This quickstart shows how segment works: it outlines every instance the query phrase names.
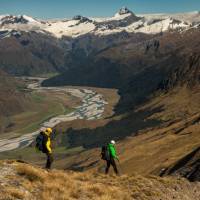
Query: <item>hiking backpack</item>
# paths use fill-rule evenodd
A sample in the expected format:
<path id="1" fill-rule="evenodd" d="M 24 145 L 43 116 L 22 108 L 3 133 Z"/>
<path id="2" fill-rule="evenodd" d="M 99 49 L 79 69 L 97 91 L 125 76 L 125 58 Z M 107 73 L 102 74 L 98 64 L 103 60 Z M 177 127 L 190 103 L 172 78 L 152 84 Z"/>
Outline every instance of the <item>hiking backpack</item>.
<path id="1" fill-rule="evenodd" d="M 101 159 L 106 160 L 110 160 L 110 154 L 109 149 L 107 145 L 103 145 L 105 146 L 102 146 L 101 153 Z"/>
<path id="2" fill-rule="evenodd" d="M 36 138 L 36 147 L 35 145 L 36 149 L 38 149 L 39 151 L 43 151 L 43 143 L 44 137 L 42 132 L 40 132 L 40 133 Z"/>

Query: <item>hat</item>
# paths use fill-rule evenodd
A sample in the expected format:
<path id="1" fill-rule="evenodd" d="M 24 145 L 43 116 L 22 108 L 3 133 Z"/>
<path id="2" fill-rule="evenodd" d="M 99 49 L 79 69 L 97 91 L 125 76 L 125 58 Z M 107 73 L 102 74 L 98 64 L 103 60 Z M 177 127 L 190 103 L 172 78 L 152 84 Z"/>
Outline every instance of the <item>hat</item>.
<path id="1" fill-rule="evenodd" d="M 113 140 L 111 140 L 111 144 L 113 144 L 113 145 L 117 143 Z"/>
<path id="2" fill-rule="evenodd" d="M 49 135 L 50 134 L 53 132 L 52 128 L 47 128 L 46 131 Z"/>

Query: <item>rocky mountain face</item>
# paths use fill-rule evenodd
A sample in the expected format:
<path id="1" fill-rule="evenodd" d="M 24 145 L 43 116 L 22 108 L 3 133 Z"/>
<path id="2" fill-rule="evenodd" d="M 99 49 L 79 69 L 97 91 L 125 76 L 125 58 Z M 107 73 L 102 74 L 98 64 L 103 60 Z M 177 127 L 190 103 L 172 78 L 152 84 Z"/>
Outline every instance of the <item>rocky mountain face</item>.
<path id="1" fill-rule="evenodd" d="M 178 175 L 186 178 L 191 181 L 200 181 L 200 147 L 197 148 L 185 156 L 167 169 L 165 171 L 162 175 L 161 173 L 162 177 L 164 174 L 167 175 Z"/>
<path id="2" fill-rule="evenodd" d="M 9 15 L 1 18 L 1 26 L 4 26 L 8 24 L 17 24 L 15 23 L 27 24 L 28 22 L 28 20 L 22 16 L 13 16 L 11 15 L 9 16 Z"/>
<path id="3" fill-rule="evenodd" d="M 22 32 L 24 33 L 12 32 L 12 36 L 2 39 L 0 43 L 0 68 L 8 73 L 19 76 L 24 75 L 32 75 L 49 73 L 61 71 L 64 67 L 65 50 L 64 49 L 55 38 L 34 32 L 30 33 L 26 32 L 28 33 Z"/>
<path id="4" fill-rule="evenodd" d="M 181 86 L 185 84 L 186 84 L 191 87 L 196 85 L 200 83 L 200 53 L 199 51 L 197 52 L 191 52 L 186 58 L 182 58 L 184 59 L 184 65 L 179 67 L 178 69 L 178 67 L 171 72 L 170 77 L 163 82 L 161 86 L 161 88 L 170 90 L 169 89 L 174 87 L 178 85 Z"/>

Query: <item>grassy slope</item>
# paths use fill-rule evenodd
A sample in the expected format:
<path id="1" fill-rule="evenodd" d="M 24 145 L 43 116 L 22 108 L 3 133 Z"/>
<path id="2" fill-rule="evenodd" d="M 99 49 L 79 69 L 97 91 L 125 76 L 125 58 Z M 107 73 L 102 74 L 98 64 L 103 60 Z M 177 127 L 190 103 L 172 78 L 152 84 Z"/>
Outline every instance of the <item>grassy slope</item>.
<path id="1" fill-rule="evenodd" d="M 79 99 L 66 94 L 64 94 L 60 92 L 53 92 L 43 91 L 39 92 L 35 91 L 32 91 L 27 94 L 29 97 L 29 106 L 22 112 L 12 115 L 8 118 L 10 126 L 7 127 L 1 135 L 1 137 L 6 137 L 6 138 L 10 135 L 13 137 L 17 135 L 31 132 L 37 130 L 40 126 L 41 123 L 57 115 L 64 114 L 73 111 L 73 107 L 80 104 L 80 100 Z"/>
<path id="2" fill-rule="evenodd" d="M 132 136 L 126 137 L 117 144 L 117 151 L 118 149 L 121 164 L 122 172 L 129 175 L 136 173 L 143 174 L 147 174 L 151 173 L 156 174 L 160 174 L 162 170 L 174 164 L 178 160 L 200 145 L 199 135 L 200 123 L 199 125 L 200 112 L 200 108 L 199 104 L 200 100 L 200 93 L 199 87 L 193 88 L 192 90 L 185 87 L 177 88 L 169 93 L 163 94 L 158 94 L 156 98 L 153 98 L 143 105 L 139 107 L 135 111 L 158 110 L 143 120 L 153 119 L 162 121 L 161 125 L 148 129 L 142 129 L 137 132 L 137 136 Z M 70 150 L 65 148 L 64 145 L 68 146 L 69 145 L 63 141 L 62 145 L 54 150 L 55 160 L 53 167 L 59 169 L 65 169 L 70 168 L 82 170 L 93 169 L 103 171 L 104 162 L 101 161 L 99 156 L 100 148 L 83 149 L 82 147 L 78 146 Z M 84 128 L 88 128 L 86 130 L 95 132 L 99 127 L 100 129 L 98 133 L 105 131 L 104 127 L 114 119 L 119 118 L 115 116 L 97 121 L 92 121 L 78 120 L 60 124 L 57 128 L 59 133 L 64 132 L 71 127 L 75 130 L 79 131 Z M 11 158 L 12 159 L 17 158 L 42 166 L 45 164 L 45 155 L 36 153 L 32 147 L 28 149 L 20 150 L 0 154 L 1 159 Z M 106 108 L 107 117 L 112 115 L 112 108 L 117 102 L 116 90 L 95 89 L 104 94 L 106 98 L 110 103 Z M 134 125 L 136 118 L 130 118 L 128 124 Z M 111 132 L 116 132 L 118 131 L 112 128 Z M 124 126 L 124 131 L 128 129 L 129 127 Z M 108 127 L 106 134 L 110 135 Z M 118 119 L 120 121 L 123 116 Z M 117 125 L 115 129 L 119 129 Z M 63 139 L 58 137 L 58 140 Z M 96 134 L 95 137 L 99 138 Z"/>
<path id="3" fill-rule="evenodd" d="M 200 95 L 199 88 L 192 90 L 185 88 L 178 88 L 171 93 L 159 95 L 151 100 L 149 102 L 138 108 L 138 110 L 158 110 L 154 108 L 160 107 L 159 112 L 154 112 L 149 118 L 163 121 L 158 127 L 147 129 L 143 129 L 139 130 L 138 135 L 126 137 L 117 144 L 117 151 L 118 149 L 121 164 L 122 172 L 126 174 L 135 174 L 133 173 L 147 174 L 151 173 L 155 174 L 159 174 L 162 169 L 174 164 L 179 159 L 200 145 L 199 134 L 200 125 L 198 121 L 200 114 L 200 106 L 199 108 Z M 64 145 L 69 146 L 63 142 L 59 150 L 55 149 L 54 155 L 56 160 L 54 163 L 54 168 L 64 169 L 69 168 L 82 170 L 93 169 L 103 170 L 104 162 L 101 161 L 99 156 L 100 148 L 88 149 L 82 149 L 78 146 L 74 148 L 69 153 L 69 149 L 65 149 Z M 79 120 L 62 124 L 57 127 L 58 131 L 61 132 L 71 127 L 75 130 L 78 131 L 84 128 L 95 131 L 98 126 L 100 129 L 97 133 L 101 133 L 101 126 L 102 128 L 114 118 L 114 117 L 97 121 L 89 121 Z M 43 166 L 45 162 L 45 156 L 38 154 L 33 150 L 26 150 L 27 149 L 0 154 L 1 159 L 12 158 L 10 159 L 16 158 L 21 159 Z M 129 124 L 134 124 L 135 118 L 129 119 Z M 107 98 L 113 96 L 108 93 L 104 91 L 105 95 L 107 94 Z M 108 128 L 106 134 L 110 135 Z M 28 151 L 31 151 L 31 158 L 29 155 Z M 112 128 L 112 132 L 118 131 Z M 124 131 L 128 129 L 128 127 L 124 127 Z M 112 102 L 112 97 L 109 102 Z M 99 137 L 96 134 L 95 137 Z M 110 111 L 112 110 L 110 106 Z M 148 120 L 147 118 L 143 120 Z"/>
<path id="4" fill-rule="evenodd" d="M 200 117 L 200 106 L 199 108 L 200 95 L 199 88 L 191 90 L 186 88 L 178 88 L 170 93 L 159 95 L 155 98 L 151 99 L 149 102 L 138 108 L 138 110 L 158 110 L 154 108 L 160 107 L 159 112 L 154 112 L 149 118 L 163 121 L 159 126 L 148 129 L 141 129 L 136 136 L 132 136 L 126 137 L 117 144 L 117 149 L 119 154 L 121 165 L 121 171 L 125 174 L 132 174 L 136 173 L 143 174 L 150 174 L 148 173 L 159 174 L 165 168 L 174 164 L 178 160 L 200 145 L 199 134 L 200 125 L 198 120 Z M 99 154 L 101 149 L 99 148 L 84 149 L 78 146 L 69 151 L 63 145 L 69 146 L 63 142 L 61 146 L 54 150 L 55 160 L 53 166 L 54 168 L 63 169 L 70 168 L 82 170 L 94 169 L 100 171 L 104 170 L 104 162 L 100 160 Z M 0 154 L 1 159 L 11 158 L 10 159 L 16 158 L 25 160 L 38 165 L 43 166 L 45 162 L 45 156 L 35 153 L 34 149 L 26 149 Z M 58 131 L 62 132 L 71 127 L 75 130 L 78 131 L 84 128 L 95 131 L 97 127 L 102 128 L 114 118 L 114 117 L 97 121 L 89 121 L 79 120 L 62 124 L 57 127 Z M 133 118 L 128 121 L 134 125 L 135 118 Z M 110 93 L 106 93 L 108 97 L 113 96 Z M 112 132 L 118 131 L 112 128 Z M 106 134 L 109 134 L 109 128 L 107 130 Z M 129 128 L 124 126 L 124 130 Z M 31 157 L 29 156 L 29 152 L 31 152 Z M 109 100 L 112 102 L 112 98 Z M 95 137 L 99 137 L 96 134 Z M 110 111 L 112 110 L 110 106 Z M 148 120 L 147 118 L 143 120 Z"/>
<path id="5" fill-rule="evenodd" d="M 25 86 L 24 82 L 19 81 L 0 70 L 0 133 L 4 131 L 6 126 L 7 128 L 13 124 L 9 121 L 10 116 L 23 112 L 24 110 L 29 108 L 30 104 L 30 99 L 28 95 L 24 92 Z"/>
<path id="6" fill-rule="evenodd" d="M 198 87 L 192 90 L 185 88 L 177 88 L 171 93 L 160 95 L 142 106 L 138 110 L 153 110 L 157 107 L 161 107 L 160 111 L 153 114 L 148 118 L 158 119 L 163 121 L 160 125 L 149 129 L 141 129 L 137 134 L 137 136 L 129 136 L 120 141 L 117 145 L 123 173 L 132 174 L 136 172 L 142 174 L 147 174 L 151 173 L 156 174 L 160 174 L 163 169 L 174 164 L 178 160 L 199 146 L 200 146 L 199 134 L 200 124 L 200 108 L 199 104 L 200 100 L 200 91 Z M 100 148 L 94 148 L 81 152 L 78 156 L 76 155 L 69 156 L 61 159 L 60 164 L 67 168 L 73 167 L 80 170 L 85 170 L 95 168 L 101 170 L 104 163 L 100 161 L 99 152 L 100 154 Z M 83 127 L 87 127 L 94 130 L 94 134 L 98 125 L 104 127 L 107 122 L 103 121 L 98 122 L 92 122 L 88 123 L 81 121 L 78 123 Z M 131 118 L 129 122 L 134 124 L 135 118 Z M 63 124 L 60 128 L 66 129 L 68 126 Z M 109 136 L 109 129 L 107 129 L 107 133 Z M 127 128 L 129 127 L 124 127 L 124 132 Z M 111 131 L 113 132 L 113 126 Z M 103 130 L 103 128 L 99 130 Z"/>
<path id="7" fill-rule="evenodd" d="M 153 114 L 151 118 L 161 119 L 165 121 L 161 126 L 150 130 L 142 130 L 138 136 L 134 137 L 128 137 L 117 144 L 121 162 L 121 170 L 130 176 L 124 175 L 120 177 L 116 177 L 112 175 L 107 177 L 98 173 L 93 169 L 84 173 L 54 170 L 51 172 L 47 172 L 39 168 L 24 164 L 8 162 L 9 163 L 0 166 L 0 171 L 3 171 L 0 176 L 4 186 L 0 188 L 1 198 L 42 199 L 95 199 L 107 200 L 112 199 L 161 200 L 166 200 L 177 199 L 185 200 L 187 199 L 198 200 L 200 196 L 200 187 L 199 183 L 189 183 L 184 179 L 169 177 L 162 178 L 146 175 L 152 172 L 156 174 L 160 173 L 160 169 L 169 166 L 175 162 L 190 150 L 200 145 L 198 129 L 199 131 L 200 126 L 198 122 L 200 115 L 199 99 L 200 97 L 199 88 L 193 90 L 183 89 L 174 90 L 172 93 L 163 95 L 153 99 L 138 109 L 140 110 L 147 109 L 151 109 L 162 106 L 162 111 Z M 53 167 L 59 168 L 68 167 L 73 164 L 78 164 L 86 169 L 90 164 L 99 159 L 99 149 L 94 149 L 87 151 L 83 151 L 80 147 L 69 151 L 62 147 L 55 150 L 56 160 Z M 14 151 L 9 153 L 4 153 L 4 158 L 12 158 L 23 159 L 27 157 L 38 165 L 44 165 L 45 160 L 45 156 L 41 154 L 36 154 L 32 148 L 18 151 Z M 103 162 L 99 162 L 96 168 L 101 169 Z M 91 123 L 92 124 L 86 126 L 94 127 L 100 125 Z M 80 122 L 79 126 L 81 127 L 83 122 Z M 36 193 L 39 196 L 35 197 Z"/>
<path id="8" fill-rule="evenodd" d="M 52 95 L 53 94 L 47 94 L 43 93 L 43 94 L 37 92 L 33 92 L 31 95 L 35 105 L 34 104 L 34 109 L 30 109 L 30 111 L 19 114 L 21 115 L 13 116 L 13 121 L 16 121 L 19 125 L 20 123 L 20 128 L 23 127 L 23 128 L 18 130 L 18 132 L 23 133 L 31 132 L 32 131 L 37 130 L 40 126 L 41 123 L 53 117 L 61 114 L 65 114 L 73 110 L 69 107 L 66 106 L 64 101 L 66 101 L 70 98 L 70 97 L 66 95 L 66 99 L 64 100 L 64 94 L 63 96 L 63 100 L 56 98 L 56 94 Z"/>
<path id="9" fill-rule="evenodd" d="M 84 200 L 82 199 L 101 200 L 112 200 L 116 199 L 125 200 L 169 200 L 173 199 L 180 200 L 186 200 L 190 199 L 195 200 L 199 199 L 200 192 L 200 187 L 199 183 L 190 183 L 184 179 L 177 179 L 169 177 L 167 178 L 160 178 L 153 176 L 144 177 L 139 175 L 115 177 L 116 176 L 106 176 L 96 173 L 80 173 L 65 171 L 54 170 L 50 172 L 27 164 L 9 161 L 9 162 L 3 161 L 0 165 L 0 173 L 1 181 L 4 183 L 0 189 L 0 199 L 39 199 L 43 200 L 50 199 L 71 199 L 69 200 L 77 199 Z"/>

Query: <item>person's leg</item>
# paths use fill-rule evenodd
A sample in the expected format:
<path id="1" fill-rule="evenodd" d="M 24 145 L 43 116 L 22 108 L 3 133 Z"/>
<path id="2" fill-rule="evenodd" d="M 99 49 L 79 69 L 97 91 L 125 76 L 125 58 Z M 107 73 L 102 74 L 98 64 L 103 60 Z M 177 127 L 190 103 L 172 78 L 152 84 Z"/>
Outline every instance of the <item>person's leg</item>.
<path id="1" fill-rule="evenodd" d="M 46 167 L 47 169 L 51 169 L 52 161 L 53 163 L 53 158 L 52 154 L 47 153 L 46 156 L 47 154 L 47 158 Z"/>
<path id="2" fill-rule="evenodd" d="M 110 161 L 108 159 L 106 162 L 107 165 L 105 170 L 105 174 L 108 174 L 110 166 Z"/>
<path id="3" fill-rule="evenodd" d="M 114 159 L 113 157 L 111 160 L 111 165 L 112 165 L 114 170 L 117 175 L 119 174 L 116 164 L 115 160 Z"/>

